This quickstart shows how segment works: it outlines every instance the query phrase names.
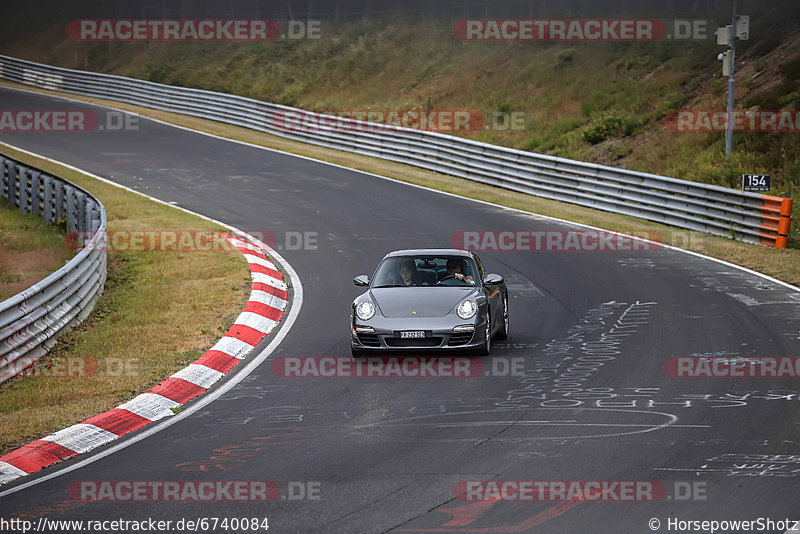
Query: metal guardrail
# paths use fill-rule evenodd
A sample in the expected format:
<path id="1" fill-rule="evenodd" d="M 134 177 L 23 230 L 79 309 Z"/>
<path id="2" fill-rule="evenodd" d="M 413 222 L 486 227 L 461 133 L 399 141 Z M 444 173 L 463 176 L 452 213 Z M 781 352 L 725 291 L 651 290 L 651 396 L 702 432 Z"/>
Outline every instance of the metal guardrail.
<path id="1" fill-rule="evenodd" d="M 48 89 L 119 101 L 218 121 L 322 146 L 386 159 L 533 195 L 641 218 L 682 228 L 728 237 L 750 243 L 780 248 L 786 247 L 790 223 L 792 199 L 757 194 L 712 185 L 522 151 L 432 132 L 328 116 L 239 96 L 167 85 L 117 76 L 66 69 L 0 56 L 0 78 Z"/>
<path id="2" fill-rule="evenodd" d="M 37 362 L 54 345 L 56 336 L 83 320 L 90 312 L 103 289 L 106 276 L 106 255 L 105 238 L 107 226 L 106 211 L 101 202 L 85 190 L 63 179 L 52 176 L 0 154 L 0 196 L 9 204 L 26 213 L 41 213 L 47 223 L 65 223 L 68 231 L 75 234 L 80 252 L 62 267 L 26 290 L 0 303 L 0 384 L 12 378 Z"/>

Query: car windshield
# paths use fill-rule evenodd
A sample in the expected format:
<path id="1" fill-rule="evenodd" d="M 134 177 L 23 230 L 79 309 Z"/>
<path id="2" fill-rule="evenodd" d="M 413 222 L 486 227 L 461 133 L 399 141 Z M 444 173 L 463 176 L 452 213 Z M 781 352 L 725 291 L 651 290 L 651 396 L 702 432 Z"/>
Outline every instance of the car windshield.
<path id="1" fill-rule="evenodd" d="M 471 286 L 476 284 L 475 268 L 470 258 L 462 256 L 392 256 L 381 262 L 375 274 L 373 287 L 377 288 L 381 287 L 442 286 Z"/>

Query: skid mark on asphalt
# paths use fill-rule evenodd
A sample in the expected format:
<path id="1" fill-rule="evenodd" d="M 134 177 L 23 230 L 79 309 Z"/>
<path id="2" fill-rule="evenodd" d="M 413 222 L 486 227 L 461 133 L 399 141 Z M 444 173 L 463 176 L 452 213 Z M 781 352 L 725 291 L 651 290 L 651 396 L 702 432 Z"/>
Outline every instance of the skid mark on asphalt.
<path id="1" fill-rule="evenodd" d="M 436 509 L 435 511 L 449 514 L 454 518 L 440 527 L 411 529 L 407 528 L 392 529 L 398 532 L 468 532 L 483 533 L 500 532 L 504 533 L 513 532 L 523 532 L 556 518 L 582 503 L 582 501 L 572 500 L 558 503 L 516 524 L 505 524 L 501 526 L 467 528 L 489 513 L 497 502 L 496 500 L 486 500 L 462 506 Z"/>

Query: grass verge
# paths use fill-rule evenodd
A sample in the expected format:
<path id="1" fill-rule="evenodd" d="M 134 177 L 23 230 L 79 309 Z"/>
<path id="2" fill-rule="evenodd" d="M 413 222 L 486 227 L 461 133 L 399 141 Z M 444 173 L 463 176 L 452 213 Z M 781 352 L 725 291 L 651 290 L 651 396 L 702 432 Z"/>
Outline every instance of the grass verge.
<path id="1" fill-rule="evenodd" d="M 22 88 L 48 94 L 81 100 L 133 112 L 174 124 L 257 145 L 306 156 L 424 186 L 539 214 L 568 220 L 616 231 L 638 235 L 648 232 L 658 235 L 664 243 L 704 254 L 755 270 L 800 287 L 800 249 L 774 249 L 751 245 L 707 234 L 680 229 L 636 218 L 522 194 L 397 163 L 310 145 L 247 129 L 207 120 L 107 100 L 71 95 L 24 86 L 12 82 L 0 81 L 0 85 Z M 800 224 L 796 219 L 794 225 Z"/>
<path id="2" fill-rule="evenodd" d="M 0 302 L 26 289 L 44 278 L 64 265 L 75 254 L 66 246 L 64 228 L 46 224 L 40 214 L 30 214 L 22 213 L 14 206 L 0 200 Z"/>
<path id="3" fill-rule="evenodd" d="M 28 442 L 107 410 L 150 388 L 198 357 L 224 334 L 241 311 L 249 295 L 250 279 L 247 263 L 238 251 L 216 250 L 208 252 L 169 252 L 147 251 L 108 253 L 108 277 L 104 292 L 89 319 L 62 337 L 42 365 L 30 376 L 11 380 L 0 386 L 0 455 Z M 12 157 L 66 179 L 90 191 L 104 203 L 108 214 L 109 232 L 153 229 L 183 231 L 224 230 L 210 222 L 58 165 L 0 145 L 0 150 Z M 76 376 L 59 377 L 73 369 Z"/>

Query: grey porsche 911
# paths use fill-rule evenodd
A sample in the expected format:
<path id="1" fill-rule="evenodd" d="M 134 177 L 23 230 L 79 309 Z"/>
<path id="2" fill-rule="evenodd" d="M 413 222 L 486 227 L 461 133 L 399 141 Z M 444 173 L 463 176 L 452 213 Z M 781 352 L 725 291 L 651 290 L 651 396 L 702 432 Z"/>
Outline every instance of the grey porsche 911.
<path id="1" fill-rule="evenodd" d="M 508 292 L 502 275 L 486 273 L 477 254 L 459 249 L 418 249 L 394 251 L 386 255 L 379 264 L 371 280 L 367 275 L 359 275 L 353 281 L 356 286 L 368 287 L 366 291 L 354 300 L 350 315 L 352 356 L 362 356 L 394 350 L 439 350 L 468 351 L 483 355 L 489 355 L 492 338 L 505 339 L 509 332 Z"/>

